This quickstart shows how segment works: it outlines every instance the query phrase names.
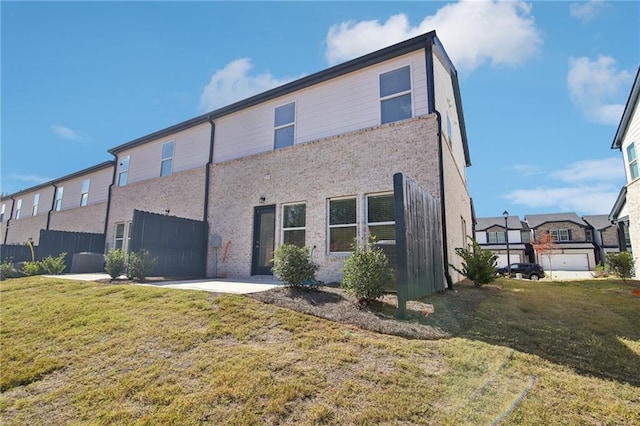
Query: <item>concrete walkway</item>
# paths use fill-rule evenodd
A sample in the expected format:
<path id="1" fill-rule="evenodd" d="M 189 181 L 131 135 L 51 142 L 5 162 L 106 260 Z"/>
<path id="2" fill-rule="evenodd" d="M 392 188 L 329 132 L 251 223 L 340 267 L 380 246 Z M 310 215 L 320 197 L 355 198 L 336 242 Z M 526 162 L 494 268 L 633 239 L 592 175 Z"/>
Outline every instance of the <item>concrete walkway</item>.
<path id="1" fill-rule="evenodd" d="M 167 288 L 189 290 L 196 290 L 212 292 L 239 294 L 247 294 L 265 291 L 283 285 L 280 281 L 271 276 L 254 276 L 249 278 L 243 278 L 225 279 L 221 278 L 177 281 L 151 282 L 136 284 L 134 285 L 140 285 Z M 108 274 L 100 273 L 87 273 L 85 274 L 75 274 L 49 275 L 47 277 L 68 279 L 84 281 L 93 281 L 111 278 Z"/>

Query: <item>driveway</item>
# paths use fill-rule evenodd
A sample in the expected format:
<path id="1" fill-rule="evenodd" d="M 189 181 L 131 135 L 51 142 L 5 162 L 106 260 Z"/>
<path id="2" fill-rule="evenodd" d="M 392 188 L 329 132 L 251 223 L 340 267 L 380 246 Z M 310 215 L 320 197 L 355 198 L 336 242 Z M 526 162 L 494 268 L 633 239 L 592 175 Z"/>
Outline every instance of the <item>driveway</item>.
<path id="1" fill-rule="evenodd" d="M 175 281 L 152 282 L 136 284 L 139 285 L 188 290 L 196 290 L 221 293 L 246 294 L 265 291 L 283 285 L 280 281 L 271 276 L 255 276 L 250 278 L 246 278 L 222 279 L 223 278 Z M 68 279 L 84 281 L 94 281 L 106 279 L 110 279 L 109 274 L 99 273 L 88 273 L 86 274 L 75 274 L 49 275 L 47 277 Z"/>

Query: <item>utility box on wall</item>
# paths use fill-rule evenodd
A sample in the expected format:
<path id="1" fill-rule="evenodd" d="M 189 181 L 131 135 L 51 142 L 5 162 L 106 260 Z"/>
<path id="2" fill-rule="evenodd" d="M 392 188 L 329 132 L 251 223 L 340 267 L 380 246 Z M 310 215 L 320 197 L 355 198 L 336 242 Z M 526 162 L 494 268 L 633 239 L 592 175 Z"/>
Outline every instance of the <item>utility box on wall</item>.
<path id="1" fill-rule="evenodd" d="M 104 255 L 100 253 L 82 252 L 73 254 L 70 272 L 73 273 L 85 273 L 104 272 Z"/>

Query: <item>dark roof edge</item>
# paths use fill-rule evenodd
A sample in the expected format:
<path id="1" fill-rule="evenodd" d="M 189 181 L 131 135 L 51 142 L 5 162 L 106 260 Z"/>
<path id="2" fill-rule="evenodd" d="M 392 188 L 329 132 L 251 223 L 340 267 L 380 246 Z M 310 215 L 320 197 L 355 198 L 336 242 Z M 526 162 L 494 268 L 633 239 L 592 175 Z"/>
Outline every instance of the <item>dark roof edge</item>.
<path id="1" fill-rule="evenodd" d="M 623 186 L 620 191 L 611 211 L 608 216 L 609 220 L 613 222 L 617 220 L 619 214 L 626 202 L 626 196 L 627 190 L 626 186 Z"/>
<path id="2" fill-rule="evenodd" d="M 610 149 L 621 149 L 622 145 L 622 140 L 630 123 L 633 114 L 634 106 L 637 105 L 640 94 L 640 67 L 638 67 L 633 85 L 622 116 Z"/>
<path id="3" fill-rule="evenodd" d="M 158 138 L 208 122 L 212 120 L 259 104 L 276 98 L 364 68 L 425 47 L 427 43 L 436 38 L 436 31 L 431 31 L 385 48 L 331 67 L 294 81 L 215 110 L 131 141 L 107 150 L 112 154 L 137 146 Z M 466 135 L 462 137 L 466 140 Z"/>
<path id="4" fill-rule="evenodd" d="M 9 194 L 2 198 L 8 198 L 17 196 L 37 190 L 44 187 L 53 185 L 59 182 L 71 179 L 80 176 L 84 175 L 116 165 L 114 160 L 110 160 L 87 168 L 70 174 L 65 176 L 48 181 L 19 191 L 12 194 Z"/>

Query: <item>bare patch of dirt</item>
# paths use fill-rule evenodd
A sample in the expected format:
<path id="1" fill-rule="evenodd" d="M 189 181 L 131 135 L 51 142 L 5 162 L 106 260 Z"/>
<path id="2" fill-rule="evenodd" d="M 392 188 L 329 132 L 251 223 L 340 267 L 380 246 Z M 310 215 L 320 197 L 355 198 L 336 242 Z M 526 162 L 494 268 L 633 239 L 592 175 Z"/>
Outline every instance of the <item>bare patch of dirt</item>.
<path id="1" fill-rule="evenodd" d="M 470 326 L 476 309 L 484 299 L 500 291 L 500 286 L 485 286 L 478 289 L 469 283 L 463 282 L 455 286 L 453 291 L 447 290 L 441 293 L 428 296 L 419 301 L 407 301 L 406 317 L 402 319 L 398 318 L 398 308 L 396 294 L 388 294 L 368 305 L 361 305 L 356 298 L 349 295 L 335 283 L 321 286 L 316 290 L 282 287 L 250 295 L 253 299 L 307 314 L 381 333 L 417 339 L 439 339 L 461 334 Z"/>

